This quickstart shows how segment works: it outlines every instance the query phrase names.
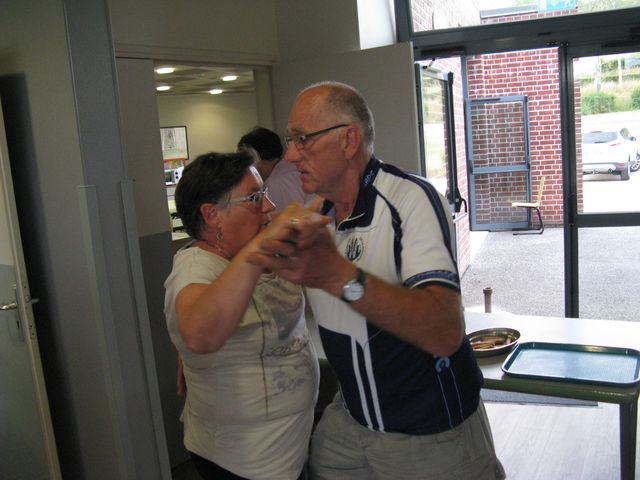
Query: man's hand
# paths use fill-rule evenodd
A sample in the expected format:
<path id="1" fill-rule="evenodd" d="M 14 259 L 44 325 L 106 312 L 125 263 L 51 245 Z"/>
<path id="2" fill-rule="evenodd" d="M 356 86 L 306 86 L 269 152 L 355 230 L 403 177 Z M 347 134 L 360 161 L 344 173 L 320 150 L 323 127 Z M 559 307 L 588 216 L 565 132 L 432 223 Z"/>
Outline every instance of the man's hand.
<path id="1" fill-rule="evenodd" d="M 254 259 L 251 263 L 269 268 L 264 262 L 256 259 L 260 254 L 269 256 L 286 257 L 293 255 L 295 251 L 307 248 L 313 244 L 316 238 L 324 232 L 331 219 L 318 213 L 322 203 L 322 198 L 317 197 L 307 209 L 299 204 L 292 204 L 274 216 L 271 224 L 257 235 L 251 243 L 250 252 L 250 258 Z M 272 245 L 269 249 L 265 250 L 262 245 Z"/>
<path id="2" fill-rule="evenodd" d="M 286 238 L 272 237 L 263 239 L 260 243 L 261 252 L 251 255 L 246 259 L 250 262 L 275 272 L 287 280 L 313 288 L 321 288 L 332 292 L 334 284 L 342 284 L 345 269 L 353 269 L 350 263 L 340 255 L 336 247 L 331 233 L 326 227 L 318 228 L 314 226 L 301 226 L 310 230 L 301 233 L 302 240 L 297 241 Z"/>
<path id="3" fill-rule="evenodd" d="M 331 218 L 319 214 L 323 201 L 322 197 L 316 197 L 308 208 L 296 203 L 290 205 L 280 212 L 275 215 L 271 225 L 260 234 L 261 240 L 266 238 L 283 241 L 295 244 L 297 248 L 306 248 L 312 244 L 319 231 L 323 230 L 326 225 L 330 223 Z"/>
<path id="4" fill-rule="evenodd" d="M 341 267 L 348 268 L 350 264 L 337 251 L 332 234 L 326 226 L 331 222 L 331 218 L 319 214 L 323 201 L 322 197 L 316 197 L 308 209 L 293 203 L 277 215 L 270 226 L 256 238 L 257 246 L 247 257 L 248 262 L 275 272 L 287 280 L 310 287 L 330 289 L 330 285 L 335 282 Z"/>

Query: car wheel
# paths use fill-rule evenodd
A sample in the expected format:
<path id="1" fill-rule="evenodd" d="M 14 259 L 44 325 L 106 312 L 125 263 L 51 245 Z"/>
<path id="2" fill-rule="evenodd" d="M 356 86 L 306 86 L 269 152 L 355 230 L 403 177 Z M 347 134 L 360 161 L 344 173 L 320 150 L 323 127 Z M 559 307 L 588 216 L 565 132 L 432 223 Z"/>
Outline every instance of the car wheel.
<path id="1" fill-rule="evenodd" d="M 635 172 L 639 170 L 640 168 L 640 153 L 636 153 L 636 158 L 631 162 L 630 166 L 630 170 L 631 172 Z"/>

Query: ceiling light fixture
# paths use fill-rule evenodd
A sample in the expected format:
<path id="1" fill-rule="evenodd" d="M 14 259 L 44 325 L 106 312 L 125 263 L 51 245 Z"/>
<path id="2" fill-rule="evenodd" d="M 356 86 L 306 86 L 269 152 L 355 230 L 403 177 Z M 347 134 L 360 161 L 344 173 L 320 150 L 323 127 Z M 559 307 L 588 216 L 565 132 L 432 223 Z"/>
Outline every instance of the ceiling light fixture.
<path id="1" fill-rule="evenodd" d="M 238 76 L 236 75 L 227 75 L 222 77 L 222 80 L 226 82 L 233 81 L 237 80 Z"/>
<path id="2" fill-rule="evenodd" d="M 159 91 L 167 91 L 171 89 L 171 86 L 167 85 L 158 85 L 157 87 L 156 85 L 156 90 Z"/>
<path id="3" fill-rule="evenodd" d="M 158 74 L 169 74 L 174 72 L 176 68 L 172 67 L 160 67 L 154 70 Z"/>
<path id="4" fill-rule="evenodd" d="M 213 88 L 215 89 L 209 90 L 209 91 L 210 94 L 214 95 L 218 95 L 224 92 L 222 91 L 224 90 L 217 88 Z"/>

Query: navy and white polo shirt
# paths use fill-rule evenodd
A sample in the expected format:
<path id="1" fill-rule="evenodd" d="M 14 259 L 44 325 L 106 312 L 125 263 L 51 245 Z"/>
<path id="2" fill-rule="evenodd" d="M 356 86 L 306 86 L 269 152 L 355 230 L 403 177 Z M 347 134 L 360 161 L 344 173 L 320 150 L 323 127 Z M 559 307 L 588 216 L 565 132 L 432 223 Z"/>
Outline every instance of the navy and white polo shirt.
<path id="1" fill-rule="evenodd" d="M 448 430 L 459 424 L 477 409 L 482 376 L 467 338 L 454 356 L 438 358 L 378 328 L 340 299 L 317 289 L 308 289 L 307 293 L 319 328 L 324 350 L 339 379 L 345 407 L 354 419 L 372 430 L 410 434 L 430 434 Z M 454 231 L 450 211 L 445 199 L 425 179 L 405 173 L 372 157 L 365 171 L 356 205 L 351 215 L 336 227 L 335 240 L 339 251 L 349 260 L 364 270 L 392 284 L 415 289 L 436 284 L 460 290 L 456 263 Z M 329 215 L 333 208 L 331 202 L 325 202 L 324 209 Z"/>

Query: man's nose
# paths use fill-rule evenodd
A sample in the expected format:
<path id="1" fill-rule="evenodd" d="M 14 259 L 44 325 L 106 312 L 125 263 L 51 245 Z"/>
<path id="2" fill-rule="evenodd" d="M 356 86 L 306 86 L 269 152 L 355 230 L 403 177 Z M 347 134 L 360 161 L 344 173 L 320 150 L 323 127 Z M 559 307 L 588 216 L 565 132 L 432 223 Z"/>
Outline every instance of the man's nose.
<path id="1" fill-rule="evenodd" d="M 299 151 L 295 143 L 296 142 L 291 141 L 287 146 L 283 159 L 288 162 L 293 163 L 299 161 L 300 159 Z"/>

